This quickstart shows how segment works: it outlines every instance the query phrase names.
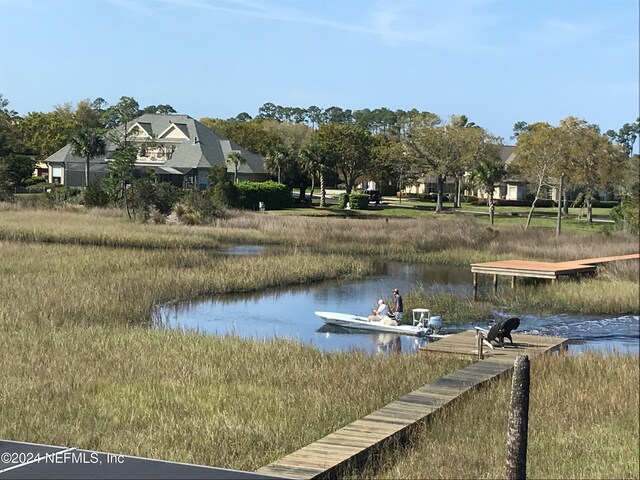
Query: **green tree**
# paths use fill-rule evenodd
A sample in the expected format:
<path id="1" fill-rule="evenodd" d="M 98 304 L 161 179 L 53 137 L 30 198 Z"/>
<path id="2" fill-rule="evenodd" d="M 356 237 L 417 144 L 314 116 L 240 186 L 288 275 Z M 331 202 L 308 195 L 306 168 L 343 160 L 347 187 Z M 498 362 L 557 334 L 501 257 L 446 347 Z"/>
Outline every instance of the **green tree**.
<path id="1" fill-rule="evenodd" d="M 319 207 L 326 207 L 326 188 L 325 177 L 327 173 L 332 170 L 335 166 L 332 161 L 331 155 L 321 143 L 317 141 L 317 136 L 314 134 L 309 143 L 302 151 L 302 157 L 306 167 L 312 178 L 317 175 L 319 180 L 320 196 Z M 313 198 L 314 188 L 312 181 L 311 198 Z"/>
<path id="2" fill-rule="evenodd" d="M 131 145 L 118 149 L 114 152 L 113 159 L 110 161 L 108 166 L 110 174 L 108 181 L 111 188 L 111 195 L 115 202 L 123 202 L 128 218 L 131 218 L 131 211 L 127 191 L 132 183 L 134 178 L 134 167 L 137 156 L 137 147 Z"/>
<path id="3" fill-rule="evenodd" d="M 282 184 L 282 170 L 286 162 L 290 155 L 289 151 L 285 146 L 281 144 L 275 148 L 265 156 L 265 160 L 264 164 L 267 171 L 277 176 L 277 182 Z"/>
<path id="4" fill-rule="evenodd" d="M 62 148 L 68 144 L 77 126 L 74 110 L 70 104 L 66 104 L 62 106 L 56 106 L 54 110 L 48 113 L 36 112 L 32 112 L 25 116 L 17 125 L 16 132 L 28 152 L 33 155 L 39 160 L 43 160 Z"/>
<path id="5" fill-rule="evenodd" d="M 629 159 L 623 173 L 621 203 L 612 209 L 611 216 L 618 224 L 621 224 L 623 230 L 631 234 L 638 235 L 640 232 L 640 156 L 636 154 Z"/>
<path id="6" fill-rule="evenodd" d="M 17 116 L 16 112 L 8 109 L 9 101 L 0 94 L 0 201 L 10 198 L 11 194 L 8 169 L 5 160 L 6 156 L 13 153 L 15 149 L 15 129 L 14 120 Z"/>
<path id="7" fill-rule="evenodd" d="M 640 134 L 640 116 L 634 123 L 626 123 L 617 131 L 609 130 L 604 134 L 614 142 L 622 146 L 629 157 L 633 157 L 633 152 L 634 146 Z"/>
<path id="8" fill-rule="evenodd" d="M 85 186 L 89 186 L 90 164 L 91 160 L 104 154 L 105 153 L 106 145 L 104 138 L 100 130 L 93 128 L 84 127 L 77 130 L 75 134 L 70 138 L 73 154 L 85 159 Z"/>
<path id="9" fill-rule="evenodd" d="M 516 157 L 513 165 L 521 175 L 531 183 L 536 185 L 535 195 L 526 222 L 525 229 L 530 226 L 536 203 L 540 197 L 544 187 L 552 186 L 552 179 L 559 173 L 565 160 L 564 141 L 561 131 L 545 122 L 540 122 L 525 126 L 518 134 L 515 151 Z"/>
<path id="10" fill-rule="evenodd" d="M 215 166 L 210 169 L 208 176 L 208 181 L 209 185 L 206 194 L 209 200 L 215 204 L 219 208 L 225 208 L 238 206 L 238 191 L 234 184 L 229 181 L 226 168 L 222 166 Z"/>
<path id="11" fill-rule="evenodd" d="M 351 193 L 356 183 L 357 179 L 368 171 L 370 165 L 371 149 L 373 142 L 372 135 L 367 131 L 357 126 L 333 123 L 327 123 L 320 126 L 317 133 L 317 141 L 331 160 L 345 184 L 347 194 Z"/>
<path id="12" fill-rule="evenodd" d="M 271 122 L 258 119 L 249 121 L 224 120 L 204 117 L 200 119 L 202 123 L 215 132 L 254 153 L 266 156 L 280 144 L 279 138 L 267 125 Z"/>
<path id="13" fill-rule="evenodd" d="M 602 135 L 597 125 L 589 124 L 584 120 L 573 117 L 568 117 L 560 122 L 559 129 L 562 133 L 564 147 L 563 151 L 565 158 L 565 168 L 573 185 L 581 189 L 584 195 L 587 212 L 587 221 L 591 224 L 593 220 L 592 211 L 593 201 L 599 189 L 611 188 L 619 183 L 628 158 L 626 148 L 621 145 L 613 145 L 611 141 L 606 135 Z"/>
<path id="14" fill-rule="evenodd" d="M 273 121 L 263 121 L 263 127 L 277 139 L 276 147 L 267 156 L 265 165 L 270 172 L 278 175 L 279 183 L 284 183 L 290 188 L 296 187 L 300 189 L 300 201 L 304 202 L 306 198 L 306 189 L 309 183 L 309 176 L 313 180 L 313 176 L 309 171 L 303 155 L 303 151 L 309 143 L 313 133 L 312 129 L 303 123 L 280 123 Z"/>
<path id="15" fill-rule="evenodd" d="M 226 155 L 225 162 L 230 165 L 233 165 L 234 169 L 234 183 L 238 181 L 238 169 L 240 165 L 246 163 L 246 159 L 245 159 L 240 151 L 235 150 Z"/>
<path id="16" fill-rule="evenodd" d="M 3 172 L 7 182 L 12 186 L 22 185 L 25 180 L 32 177 L 36 162 L 33 157 L 11 153 L 2 158 L 1 161 L 4 167 Z"/>
<path id="17" fill-rule="evenodd" d="M 413 127 L 411 135 L 407 136 L 404 140 L 407 152 L 421 168 L 423 173 L 432 175 L 436 178 L 437 194 L 436 212 L 442 212 L 442 203 L 444 191 L 444 186 L 447 175 L 457 175 L 465 170 L 470 157 L 476 149 L 473 142 L 470 142 L 470 130 L 465 132 L 465 128 L 455 123 L 453 117 L 451 122 L 447 124 L 434 126 L 427 124 Z"/>
<path id="18" fill-rule="evenodd" d="M 500 151 L 501 145 L 497 142 L 485 142 L 482 149 L 477 152 L 475 160 L 471 168 L 471 178 L 473 183 L 482 189 L 487 195 L 489 212 L 490 224 L 494 226 L 494 214 L 495 210 L 494 201 L 494 193 L 496 186 L 506 178 L 507 172 L 506 167 L 500 156 Z"/>

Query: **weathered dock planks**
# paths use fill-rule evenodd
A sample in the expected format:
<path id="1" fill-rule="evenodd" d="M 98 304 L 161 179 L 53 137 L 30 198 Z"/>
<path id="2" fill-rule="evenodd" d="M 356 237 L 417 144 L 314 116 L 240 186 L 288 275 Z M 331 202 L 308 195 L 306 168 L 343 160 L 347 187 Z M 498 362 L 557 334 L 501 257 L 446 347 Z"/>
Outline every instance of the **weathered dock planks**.
<path id="1" fill-rule="evenodd" d="M 512 370 L 515 357 L 520 354 L 536 355 L 561 348 L 567 339 L 524 335 L 513 335 L 517 347 L 508 347 L 490 355 L 495 350 L 488 350 L 486 359 L 439 378 L 429 384 L 425 385 L 372 413 L 256 471 L 261 474 L 281 476 L 296 479 L 315 479 L 335 477 L 347 465 L 360 461 L 389 443 L 403 438 L 412 427 L 426 421 L 430 416 L 468 391 Z M 442 349 L 432 351 L 438 353 L 472 355 L 476 347 L 475 332 L 469 331 L 441 339 L 427 346 L 422 354 L 431 354 L 431 347 L 447 340 Z"/>
<path id="2" fill-rule="evenodd" d="M 567 339 L 562 338 L 523 334 L 512 334 L 513 340 L 515 345 L 511 346 L 507 341 L 506 348 L 496 347 L 493 350 L 485 346 L 483 350 L 484 357 L 513 363 L 516 357 L 520 355 L 525 355 L 534 356 L 542 352 L 551 352 L 559 350 L 565 346 Z M 421 354 L 445 354 L 463 356 L 477 356 L 478 354 L 475 332 L 470 330 L 449 336 L 426 345 L 420 349 Z"/>

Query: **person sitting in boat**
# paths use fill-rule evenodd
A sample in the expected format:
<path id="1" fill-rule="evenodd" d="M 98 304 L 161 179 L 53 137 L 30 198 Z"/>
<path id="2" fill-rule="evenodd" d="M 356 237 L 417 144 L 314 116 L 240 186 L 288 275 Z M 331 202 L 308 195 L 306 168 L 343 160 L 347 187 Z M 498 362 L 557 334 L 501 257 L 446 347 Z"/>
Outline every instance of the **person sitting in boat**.
<path id="1" fill-rule="evenodd" d="M 378 308 L 372 311 L 373 314 L 368 316 L 368 321 L 378 321 L 385 324 L 390 325 L 397 325 L 396 321 L 389 317 L 389 307 L 383 299 L 378 299 Z"/>

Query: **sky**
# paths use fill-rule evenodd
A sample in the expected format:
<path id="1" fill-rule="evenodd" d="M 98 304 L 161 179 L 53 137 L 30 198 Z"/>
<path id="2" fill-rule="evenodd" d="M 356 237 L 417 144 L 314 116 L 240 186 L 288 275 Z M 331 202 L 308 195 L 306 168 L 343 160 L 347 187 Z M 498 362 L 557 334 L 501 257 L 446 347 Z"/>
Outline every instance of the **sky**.
<path id="1" fill-rule="evenodd" d="M 88 0 L 0 0 L 0 93 L 21 116 L 33 111 L 51 111 L 56 105 L 101 97 L 113 105 L 122 96 L 133 96 L 141 106 L 166 104 L 197 119 L 204 117 L 231 118 L 244 111 L 254 117 L 265 102 L 292 107 L 386 108 L 434 112 L 446 120 L 449 115 L 463 115 L 509 143 L 516 121 L 553 123 L 571 115 L 599 125 L 603 131 L 617 129 L 640 116 L 639 0 Z"/>

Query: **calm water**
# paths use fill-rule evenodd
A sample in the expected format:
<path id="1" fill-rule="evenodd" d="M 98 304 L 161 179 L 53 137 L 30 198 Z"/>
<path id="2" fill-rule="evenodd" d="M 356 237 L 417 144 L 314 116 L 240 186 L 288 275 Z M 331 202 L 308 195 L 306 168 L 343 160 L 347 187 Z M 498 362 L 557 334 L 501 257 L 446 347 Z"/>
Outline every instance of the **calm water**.
<path id="1" fill-rule="evenodd" d="M 314 311 L 331 311 L 367 315 L 380 297 L 390 298 L 392 288 L 399 288 L 402 293 L 422 288 L 428 292 L 451 293 L 462 296 L 471 295 L 471 274 L 468 267 L 446 267 L 390 263 L 380 267 L 378 274 L 367 279 L 354 282 L 325 282 L 315 285 L 243 296 L 227 297 L 163 307 L 158 312 L 158 324 L 166 328 L 179 328 L 219 335 L 232 334 L 255 339 L 286 338 L 306 343 L 326 351 L 341 351 L 357 349 L 372 353 L 388 353 L 393 352 L 414 353 L 429 340 L 394 334 L 352 331 L 325 325 L 321 318 L 314 316 Z M 640 316 L 604 317 L 562 315 L 549 317 L 530 315 L 520 315 L 521 325 L 518 331 L 571 338 L 570 350 L 581 351 L 587 349 L 610 350 L 639 353 Z M 458 324 L 448 329 L 449 333 L 486 325 L 470 324 Z M 261 253 L 250 249 L 239 254 Z M 481 288 L 491 288 L 489 284 L 481 284 Z M 497 311 L 496 315 L 512 316 Z"/>

